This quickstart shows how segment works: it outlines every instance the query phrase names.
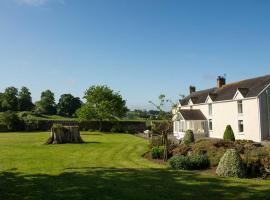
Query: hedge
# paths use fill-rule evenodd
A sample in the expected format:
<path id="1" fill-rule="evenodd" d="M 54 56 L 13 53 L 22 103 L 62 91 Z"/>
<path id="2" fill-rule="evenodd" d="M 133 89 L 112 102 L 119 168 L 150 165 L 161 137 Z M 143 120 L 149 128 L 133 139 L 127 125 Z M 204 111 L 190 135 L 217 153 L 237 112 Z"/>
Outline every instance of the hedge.
<path id="1" fill-rule="evenodd" d="M 56 124 L 61 124 L 67 126 L 79 126 L 81 131 L 98 131 L 100 127 L 100 123 L 97 121 L 85 121 L 81 122 L 75 121 L 53 120 L 46 120 L 26 119 L 22 119 L 21 121 L 23 125 L 23 128 L 19 127 L 21 128 L 17 130 L 9 130 L 6 126 L 2 124 L 0 127 L 0 132 L 13 131 L 46 131 L 50 130 L 53 124 L 58 123 Z M 147 129 L 146 128 L 146 123 L 141 121 L 104 121 L 103 120 L 101 128 L 102 127 L 101 131 L 106 132 L 133 133 L 142 132 Z"/>

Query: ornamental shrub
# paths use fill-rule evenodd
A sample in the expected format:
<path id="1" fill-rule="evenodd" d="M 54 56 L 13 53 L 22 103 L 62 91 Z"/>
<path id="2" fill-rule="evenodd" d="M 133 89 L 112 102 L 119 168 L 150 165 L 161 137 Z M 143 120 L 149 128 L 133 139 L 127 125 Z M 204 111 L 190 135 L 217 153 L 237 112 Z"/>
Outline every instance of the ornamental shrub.
<path id="1" fill-rule="evenodd" d="M 151 155 L 152 159 L 163 159 L 164 151 L 164 147 L 162 146 L 158 147 L 153 147 L 151 150 Z"/>
<path id="2" fill-rule="evenodd" d="M 243 163 L 241 158 L 238 152 L 234 149 L 228 149 L 223 156 L 220 161 L 218 166 L 216 170 L 216 174 L 220 176 L 227 177 L 236 177 L 241 178 L 245 176 L 245 171 Z"/>
<path id="3" fill-rule="evenodd" d="M 210 166 L 210 162 L 207 156 L 208 155 L 202 154 L 201 155 L 197 154 L 199 155 L 195 155 L 185 156 L 184 155 L 176 156 L 172 157 L 169 161 L 169 164 L 171 168 L 175 169 L 192 170 L 206 169 L 207 168 Z"/>
<path id="4" fill-rule="evenodd" d="M 188 144 L 186 145 L 193 143 L 195 141 L 193 131 L 191 130 L 187 130 L 185 133 L 184 138 L 182 140 L 182 144 Z"/>
<path id="5" fill-rule="evenodd" d="M 226 141 L 235 141 L 235 138 L 234 133 L 230 125 L 227 125 L 226 129 L 224 133 L 223 139 Z"/>

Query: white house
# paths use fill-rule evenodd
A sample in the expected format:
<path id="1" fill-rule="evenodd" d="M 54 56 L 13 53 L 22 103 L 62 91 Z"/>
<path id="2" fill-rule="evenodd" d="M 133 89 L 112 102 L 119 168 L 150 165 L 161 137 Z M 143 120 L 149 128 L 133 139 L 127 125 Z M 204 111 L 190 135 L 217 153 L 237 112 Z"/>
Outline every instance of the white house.
<path id="1" fill-rule="evenodd" d="M 246 80 L 228 84 L 227 85 L 224 77 L 218 77 L 217 82 L 217 87 L 204 90 L 198 92 L 194 86 L 190 86 L 190 94 L 186 97 L 180 100 L 177 109 L 173 110 L 174 134 L 178 139 L 181 139 L 187 129 L 193 130 L 195 134 L 201 133 L 213 138 L 222 138 L 227 125 L 231 125 L 236 139 L 245 139 L 260 142 L 270 137 L 270 75 Z"/>

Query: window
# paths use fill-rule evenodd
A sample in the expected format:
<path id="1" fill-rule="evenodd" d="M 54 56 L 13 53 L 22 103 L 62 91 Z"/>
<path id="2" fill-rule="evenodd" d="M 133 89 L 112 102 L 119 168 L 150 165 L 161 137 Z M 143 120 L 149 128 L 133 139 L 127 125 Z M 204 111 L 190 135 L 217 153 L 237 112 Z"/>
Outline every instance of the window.
<path id="1" fill-rule="evenodd" d="M 209 104 L 208 107 L 208 112 L 211 117 L 212 114 L 212 104 Z"/>
<path id="2" fill-rule="evenodd" d="M 213 128 L 212 119 L 209 119 L 209 129 L 211 132 Z"/>
<path id="3" fill-rule="evenodd" d="M 243 114 L 243 107 L 242 100 L 241 100 L 237 102 L 238 108 L 238 114 Z"/>
<path id="4" fill-rule="evenodd" d="M 238 123 L 238 127 L 239 133 L 243 133 L 244 131 L 244 129 L 243 120 L 239 120 Z"/>

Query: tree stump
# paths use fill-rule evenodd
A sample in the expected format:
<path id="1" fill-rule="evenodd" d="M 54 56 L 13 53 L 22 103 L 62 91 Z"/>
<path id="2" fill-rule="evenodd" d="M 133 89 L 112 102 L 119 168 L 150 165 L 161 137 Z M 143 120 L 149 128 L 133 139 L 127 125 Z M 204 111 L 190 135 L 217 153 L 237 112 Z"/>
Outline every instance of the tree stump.
<path id="1" fill-rule="evenodd" d="M 84 143 L 80 135 L 79 126 L 67 126 L 57 125 L 53 125 L 53 126 L 51 129 L 51 135 L 49 139 L 47 140 L 47 144 L 56 144 L 73 143 Z"/>

